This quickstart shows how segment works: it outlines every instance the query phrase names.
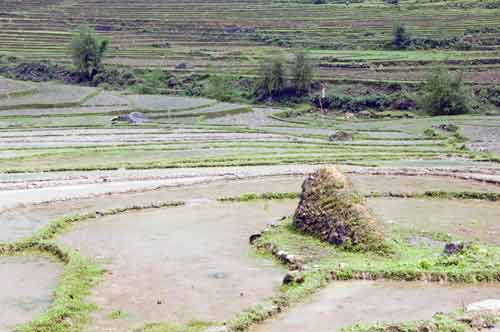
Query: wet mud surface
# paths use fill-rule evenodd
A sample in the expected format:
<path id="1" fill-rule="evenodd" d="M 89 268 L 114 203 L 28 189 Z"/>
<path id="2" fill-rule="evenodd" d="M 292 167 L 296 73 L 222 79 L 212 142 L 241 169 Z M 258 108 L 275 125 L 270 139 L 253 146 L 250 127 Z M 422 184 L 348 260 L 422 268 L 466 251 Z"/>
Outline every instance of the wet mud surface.
<path id="1" fill-rule="evenodd" d="M 448 233 L 461 238 L 469 240 L 479 239 L 481 242 L 500 245 L 500 204 L 496 202 L 469 200 L 414 199 L 384 198 L 372 198 L 367 200 L 369 207 L 379 219 L 386 223 L 393 223 L 424 231 L 435 231 Z"/>
<path id="2" fill-rule="evenodd" d="M 364 193 L 384 192 L 401 193 L 421 193 L 427 191 L 439 191 L 458 192 L 465 191 L 488 192 L 500 192 L 500 185 L 496 185 L 492 184 L 469 181 L 461 179 L 451 179 L 446 177 L 432 176 L 415 176 L 393 175 L 352 175 L 350 177 L 353 183 L 358 190 Z"/>
<path id="3" fill-rule="evenodd" d="M 450 286 L 427 283 L 412 283 L 373 281 L 349 281 L 347 282 L 334 282 L 326 288 L 320 291 L 305 303 L 300 303 L 287 312 L 251 330 L 253 332 L 336 332 L 343 328 L 357 323 L 396 322 L 429 319 L 437 312 L 450 312 L 470 303 L 487 298 L 500 297 L 500 285 L 472 286 Z"/>
<path id="4" fill-rule="evenodd" d="M 289 177 L 276 177 L 226 181 L 222 180 L 207 183 L 187 185 L 180 187 L 169 187 L 137 193 L 115 194 L 76 200 L 61 201 L 31 206 L 20 207 L 0 212 L 0 242 L 11 242 L 29 236 L 52 220 L 67 215 L 72 215 L 82 213 L 100 211 L 114 208 L 148 204 L 152 202 L 167 201 L 214 200 L 223 196 L 236 196 L 246 192 L 254 192 L 261 193 L 269 191 L 284 192 L 299 191 L 303 179 L 299 175 Z M 51 191 L 56 194 L 62 193 L 60 188 L 45 188 L 44 191 Z M 99 190 L 99 187 L 93 186 L 93 190 Z"/>
<path id="5" fill-rule="evenodd" d="M 50 305 L 53 299 L 53 293 L 57 285 L 61 269 L 59 265 L 46 258 L 25 256 L 18 256 L 14 257 L 0 257 L 0 331 L 5 332 L 13 331 L 16 325 L 26 323 L 43 313 Z"/>
<path id="6" fill-rule="evenodd" d="M 109 329 L 116 331 L 127 331 L 144 323 L 161 321 L 186 322 L 190 320 L 221 321 L 226 320 L 241 311 L 271 295 L 281 283 L 284 271 L 271 262 L 254 256 L 248 243 L 248 237 L 282 216 L 293 214 L 297 201 L 240 203 L 201 203 L 188 206 L 122 214 L 103 218 L 78 225 L 71 231 L 60 236 L 57 241 L 77 249 L 83 254 L 99 260 L 108 272 L 103 281 L 93 292 L 91 298 L 101 309 L 93 315 L 90 331 L 103 331 Z M 114 310 L 121 310 L 127 313 L 127 317 L 115 321 L 107 317 Z"/>

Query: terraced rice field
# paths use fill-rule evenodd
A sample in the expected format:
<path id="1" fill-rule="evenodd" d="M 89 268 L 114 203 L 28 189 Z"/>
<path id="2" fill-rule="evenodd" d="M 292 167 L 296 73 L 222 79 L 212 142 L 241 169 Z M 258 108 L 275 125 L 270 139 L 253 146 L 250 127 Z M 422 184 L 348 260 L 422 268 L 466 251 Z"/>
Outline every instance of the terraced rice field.
<path id="1" fill-rule="evenodd" d="M 292 121 L 275 116 L 283 110 L 222 103 L 212 100 L 180 97 L 127 95 L 116 92 L 34 82 L 35 93 L 0 99 L 0 281 L 0 331 L 89 331 L 147 332 L 208 331 L 339 331 L 352 325 L 434 319 L 435 312 L 462 313 L 464 305 L 489 298 L 500 298 L 498 223 L 500 216 L 500 169 L 494 148 L 491 153 L 468 149 L 445 133 L 431 139 L 423 131 L 441 123 L 454 123 L 476 143 L 487 144 L 495 134 L 495 116 L 467 116 L 385 120 L 312 119 L 305 116 Z M 294 214 L 304 176 L 323 166 L 337 164 L 366 199 L 387 234 L 397 239 L 395 257 L 348 253 L 293 231 L 287 217 Z M 440 265 L 446 240 L 472 240 L 491 254 L 486 263 L 482 255 L 462 264 Z M 266 230 L 258 241 L 305 260 L 301 269 L 306 281 L 298 284 L 283 284 L 284 277 L 292 267 L 263 249 L 249 243 L 249 237 Z M 150 121 L 139 124 L 110 121 L 113 117 L 140 110 Z M 342 130 L 353 133 L 352 141 L 330 141 L 330 136 Z M 4 87 L 16 86 L 16 82 L 5 80 Z"/>
<path id="2" fill-rule="evenodd" d="M 187 3 L 151 0 L 138 3 L 133 1 L 59 1 L 50 0 L 17 2 L 8 0 L 0 4 L 3 15 L 0 19 L 0 53 L 34 59 L 66 60 L 66 47 L 71 37 L 71 31 L 80 24 L 91 24 L 97 31 L 111 40 L 111 49 L 107 62 L 142 67 L 155 66 L 174 70 L 179 63 L 189 63 L 188 71 L 206 71 L 213 67 L 253 76 L 261 57 L 279 47 L 306 47 L 314 53 L 322 78 L 326 80 L 378 81 L 419 81 L 433 60 L 448 61 L 450 67 L 458 68 L 465 63 L 467 80 L 484 84 L 499 83 L 500 73 L 498 66 L 500 24 L 497 19 L 499 10 L 495 1 L 427 2 L 404 0 L 397 6 L 370 0 L 352 3 L 336 1 L 321 5 L 305 1 L 254 0 L 242 2 L 232 1 L 191 1 Z M 380 50 L 391 38 L 392 27 L 395 21 L 406 23 L 412 33 L 421 38 L 434 38 L 438 40 L 455 37 L 473 46 L 473 50 L 455 50 L 394 52 Z"/>

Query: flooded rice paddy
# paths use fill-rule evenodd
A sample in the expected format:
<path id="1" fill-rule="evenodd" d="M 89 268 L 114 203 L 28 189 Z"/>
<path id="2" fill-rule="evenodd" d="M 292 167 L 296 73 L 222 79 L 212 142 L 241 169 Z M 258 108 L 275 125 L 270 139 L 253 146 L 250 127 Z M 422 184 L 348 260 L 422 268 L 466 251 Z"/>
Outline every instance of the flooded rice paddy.
<path id="1" fill-rule="evenodd" d="M 299 304 L 287 312 L 251 330 L 253 332 L 338 332 L 341 328 L 350 326 L 358 323 L 373 324 L 379 322 L 387 322 L 391 323 L 429 319 L 437 312 L 451 312 L 473 302 L 486 298 L 500 298 L 500 288 L 493 286 L 456 286 L 425 283 L 412 283 L 377 281 L 342 281 L 333 283 L 305 302 Z"/>
<path id="2" fill-rule="evenodd" d="M 54 291 L 57 287 L 61 270 L 61 266 L 46 258 L 41 257 L 29 256 L 0 257 L 0 331 L 5 332 L 11 331 L 19 324 L 27 323 L 41 314 L 48 308 L 52 301 Z"/>
<path id="3" fill-rule="evenodd" d="M 249 236 L 263 228 L 267 224 L 292 213 L 297 201 L 276 202 L 234 203 L 202 203 L 198 205 L 129 213 L 106 217 L 78 225 L 74 229 L 58 238 L 59 242 L 77 249 L 81 253 L 100 261 L 108 272 L 103 281 L 92 293 L 91 299 L 101 308 L 93 317 L 91 331 L 102 331 L 112 327 L 120 332 L 128 327 L 156 321 L 187 322 L 191 320 L 220 321 L 229 319 L 237 313 L 273 294 L 281 282 L 284 271 L 273 262 L 255 257 L 248 243 Z M 127 313 L 127 317 L 119 321 L 107 320 L 107 315 L 118 309 Z"/>

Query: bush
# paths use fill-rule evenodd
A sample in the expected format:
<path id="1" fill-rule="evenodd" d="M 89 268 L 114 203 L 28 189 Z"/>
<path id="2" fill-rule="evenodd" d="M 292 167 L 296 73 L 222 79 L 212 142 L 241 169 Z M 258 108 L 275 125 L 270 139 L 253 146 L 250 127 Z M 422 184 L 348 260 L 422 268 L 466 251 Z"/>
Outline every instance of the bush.
<path id="1" fill-rule="evenodd" d="M 210 75 L 207 83 L 203 86 L 202 93 L 203 96 L 215 99 L 223 102 L 227 102 L 232 101 L 237 97 L 234 92 L 235 88 L 234 83 L 233 85 L 234 80 L 231 76 L 222 74 L 216 74 L 214 73 Z"/>
<path id="2" fill-rule="evenodd" d="M 411 43 L 412 39 L 411 35 L 407 30 L 405 25 L 400 23 L 397 23 L 393 25 L 392 37 L 393 35 L 391 44 L 393 48 L 398 49 L 405 49 L 409 47 Z"/>
<path id="3" fill-rule="evenodd" d="M 297 96 L 303 96 L 309 93 L 310 87 L 312 82 L 313 72 L 313 68 L 310 60 L 305 52 L 301 50 L 295 54 L 295 61 L 292 68 L 292 77 L 293 87 L 295 90 Z"/>
<path id="4" fill-rule="evenodd" d="M 261 78 L 257 85 L 256 92 L 258 99 L 262 99 L 270 97 L 273 98 L 280 98 L 286 87 L 285 72 L 285 60 L 280 56 L 275 56 L 271 58 L 264 60 L 261 64 L 259 72 L 259 75 Z"/>
<path id="5" fill-rule="evenodd" d="M 128 69 L 116 68 L 111 68 L 107 70 L 102 70 L 97 74 L 93 78 L 91 84 L 94 86 L 98 86 L 102 88 L 107 87 L 117 89 L 121 89 L 136 85 L 139 81 L 134 72 Z"/>
<path id="6" fill-rule="evenodd" d="M 392 104 L 393 101 L 390 96 L 379 94 L 374 94 L 359 96 L 352 96 L 344 94 L 337 94 L 339 95 L 328 96 L 321 100 L 322 107 L 325 109 L 339 109 L 350 112 L 357 113 L 367 109 L 371 109 L 379 111 L 388 107 Z M 316 96 L 311 99 L 311 101 L 316 107 L 320 107 L 320 97 Z"/>
<path id="7" fill-rule="evenodd" d="M 465 85 L 463 79 L 463 75 L 459 74 L 455 75 L 451 74 L 445 67 L 439 67 L 428 75 L 424 88 L 424 94 L 419 103 L 419 107 L 431 115 L 451 115 L 464 114 L 470 112 L 472 108 L 471 103 L 472 98 L 470 90 Z"/>
<path id="8" fill-rule="evenodd" d="M 95 31 L 87 26 L 80 26 L 74 33 L 70 46 L 70 50 L 72 55 L 73 63 L 79 73 L 89 80 L 92 80 L 95 75 L 100 72 L 103 57 L 108 45 L 108 40 L 98 37 Z"/>

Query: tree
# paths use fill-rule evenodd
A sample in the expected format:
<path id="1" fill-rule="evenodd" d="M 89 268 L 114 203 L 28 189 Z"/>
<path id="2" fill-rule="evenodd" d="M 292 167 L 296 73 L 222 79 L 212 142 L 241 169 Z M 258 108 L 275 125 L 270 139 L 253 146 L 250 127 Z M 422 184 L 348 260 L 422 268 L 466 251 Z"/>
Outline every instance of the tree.
<path id="1" fill-rule="evenodd" d="M 310 88 L 313 76 L 313 68 L 311 62 L 306 53 L 302 49 L 295 54 L 295 61 L 292 68 L 292 78 L 293 86 L 298 96 L 302 96 L 308 93 Z"/>
<path id="2" fill-rule="evenodd" d="M 108 45 L 108 40 L 98 36 L 93 29 L 87 26 L 81 26 L 75 30 L 70 46 L 70 50 L 72 55 L 73 63 L 79 73 L 83 75 L 86 79 L 91 80 L 101 69 L 103 57 Z"/>
<path id="3" fill-rule="evenodd" d="M 261 78 L 257 86 L 256 92 L 260 98 L 273 97 L 279 98 L 285 89 L 286 85 L 285 72 L 285 60 L 280 56 L 273 56 L 273 57 L 265 59 L 261 64 L 259 72 Z"/>
<path id="4" fill-rule="evenodd" d="M 392 34 L 392 41 L 391 43 L 394 49 L 404 49 L 408 47 L 411 43 L 412 38 L 410 33 L 407 30 L 405 25 L 400 23 L 396 23 L 393 27 Z"/>
<path id="5" fill-rule="evenodd" d="M 472 109 L 471 105 L 472 97 L 472 93 L 466 86 L 463 80 L 463 74 L 452 74 L 443 66 L 437 68 L 429 74 L 426 80 L 424 88 L 424 94 L 420 101 L 420 108 L 432 115 L 453 115 L 469 113 Z"/>
<path id="6" fill-rule="evenodd" d="M 210 74 L 207 84 L 203 87 L 203 95 L 207 97 L 216 99 L 223 102 L 227 102 L 232 101 L 235 95 L 233 83 L 233 77 L 223 73 L 219 74 L 214 72 Z"/>

